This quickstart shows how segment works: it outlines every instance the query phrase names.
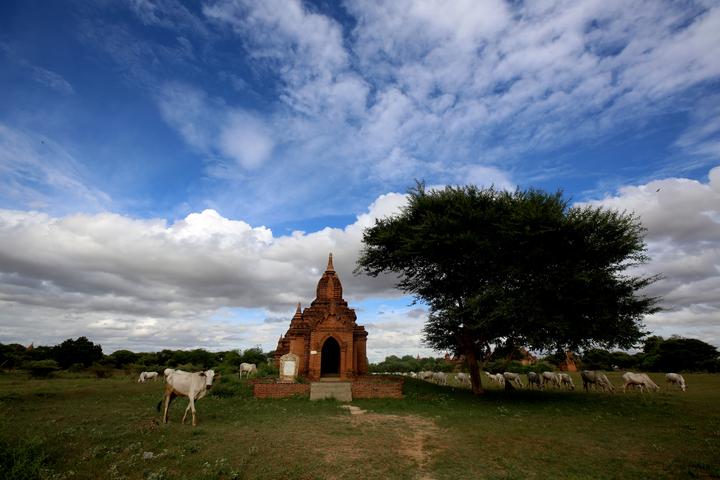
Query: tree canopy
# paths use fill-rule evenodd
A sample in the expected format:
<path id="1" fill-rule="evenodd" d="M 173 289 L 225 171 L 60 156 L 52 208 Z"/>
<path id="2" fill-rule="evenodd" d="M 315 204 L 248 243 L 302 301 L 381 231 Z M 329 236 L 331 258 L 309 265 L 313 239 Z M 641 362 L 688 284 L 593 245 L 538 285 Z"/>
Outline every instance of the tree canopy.
<path id="1" fill-rule="evenodd" d="M 407 206 L 396 216 L 376 220 L 375 225 L 365 230 L 357 270 L 375 276 L 384 272 L 400 273 L 397 287 L 429 305 L 429 317 L 424 329 L 424 343 L 438 350 L 450 350 L 467 358 L 475 393 L 482 392 L 476 361 L 487 357 L 493 345 L 510 340 L 513 344 L 537 349 L 574 350 L 592 345 L 630 347 L 643 336 L 642 317 L 655 310 L 656 299 L 641 295 L 639 291 L 654 281 L 656 277 L 636 277 L 626 273 L 627 268 L 647 261 L 643 237 L 644 229 L 632 214 L 592 207 L 570 207 L 560 192 L 551 194 L 538 190 L 508 192 L 469 186 L 427 190 L 422 183 L 409 192 Z"/>

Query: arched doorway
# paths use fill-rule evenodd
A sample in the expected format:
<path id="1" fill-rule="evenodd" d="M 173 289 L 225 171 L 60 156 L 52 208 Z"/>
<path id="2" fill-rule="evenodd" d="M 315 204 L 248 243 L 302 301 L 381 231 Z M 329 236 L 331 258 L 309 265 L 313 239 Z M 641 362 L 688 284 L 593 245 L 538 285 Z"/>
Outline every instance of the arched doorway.
<path id="1" fill-rule="evenodd" d="M 336 340 L 332 337 L 328 337 L 324 343 L 321 352 L 321 376 L 339 376 L 340 370 L 340 346 Z"/>

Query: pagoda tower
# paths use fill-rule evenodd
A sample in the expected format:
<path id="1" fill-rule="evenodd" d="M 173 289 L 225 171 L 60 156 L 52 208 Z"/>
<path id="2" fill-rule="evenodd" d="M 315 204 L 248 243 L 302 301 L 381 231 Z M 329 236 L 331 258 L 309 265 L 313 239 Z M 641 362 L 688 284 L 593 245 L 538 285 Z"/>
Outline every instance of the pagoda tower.
<path id="1" fill-rule="evenodd" d="M 316 299 L 303 311 L 299 302 L 288 330 L 279 340 L 275 353 L 276 363 L 283 354 L 294 353 L 299 357 L 299 374 L 310 380 L 318 380 L 323 377 L 328 378 L 350 379 L 367 373 L 368 369 L 366 350 L 367 333 L 363 326 L 357 325 L 355 310 L 351 309 L 343 298 L 342 285 L 334 269 L 331 253 L 324 273 L 317 284 Z"/>

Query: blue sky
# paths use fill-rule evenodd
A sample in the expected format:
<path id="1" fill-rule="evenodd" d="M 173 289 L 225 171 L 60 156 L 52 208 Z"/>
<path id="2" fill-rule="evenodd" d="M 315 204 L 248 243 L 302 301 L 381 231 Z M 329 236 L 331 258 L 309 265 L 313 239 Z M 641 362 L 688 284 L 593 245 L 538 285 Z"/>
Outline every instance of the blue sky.
<path id="1" fill-rule="evenodd" d="M 654 333 L 690 335 L 720 345 L 720 199 L 720 64 L 715 53 L 720 42 L 720 9 L 715 2 L 557 1 L 553 2 L 323 1 L 148 0 L 72 2 L 7 1 L 0 4 L 0 290 L 0 342 L 53 343 L 78 334 L 96 338 L 106 348 L 245 348 L 259 344 L 269 350 L 285 324 L 271 320 L 293 316 L 295 301 L 309 302 L 329 251 L 333 251 L 348 298 L 377 340 L 374 357 L 396 353 L 429 353 L 418 342 L 423 316 L 392 288 L 392 278 L 370 279 L 352 276 L 362 226 L 402 206 L 402 195 L 418 178 L 430 185 L 476 184 L 564 191 L 571 200 L 636 211 L 647 228 L 651 261 L 642 272 L 666 276 L 650 293 L 664 295 L 666 311 L 646 320 Z M 207 335 L 194 335 L 192 324 L 201 324 Z"/>

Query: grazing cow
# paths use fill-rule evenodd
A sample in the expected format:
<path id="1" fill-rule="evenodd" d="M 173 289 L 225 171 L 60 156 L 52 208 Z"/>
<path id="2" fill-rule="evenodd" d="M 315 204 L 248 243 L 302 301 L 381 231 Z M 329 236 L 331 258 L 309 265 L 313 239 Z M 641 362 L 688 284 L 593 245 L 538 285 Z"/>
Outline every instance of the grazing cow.
<path id="1" fill-rule="evenodd" d="M 256 364 L 246 363 L 241 363 L 239 369 L 239 374 L 241 378 L 244 372 L 245 373 L 248 378 L 251 374 L 255 374 L 257 373 L 257 369 Z"/>
<path id="2" fill-rule="evenodd" d="M 419 379 L 427 381 L 432 379 L 433 373 L 432 371 L 422 371 L 418 373 L 418 377 Z"/>
<path id="3" fill-rule="evenodd" d="M 432 379 L 436 384 L 441 385 L 447 385 L 447 377 L 445 373 L 443 372 L 434 372 L 432 375 Z"/>
<path id="4" fill-rule="evenodd" d="M 497 373 L 499 374 L 492 374 L 486 371 L 484 371 L 484 372 L 491 382 L 493 382 L 497 383 L 502 386 L 505 382 L 505 377 L 504 379 L 503 374 Z"/>
<path id="5" fill-rule="evenodd" d="M 572 378 L 569 374 L 565 373 L 559 373 L 558 376 L 559 377 L 561 386 L 565 386 L 569 389 L 574 390 L 575 388 Z"/>
<path id="6" fill-rule="evenodd" d="M 156 381 L 158 377 L 158 373 L 156 372 L 141 372 L 138 381 L 138 383 L 143 383 L 147 380 L 151 379 L 154 381 Z"/>
<path id="7" fill-rule="evenodd" d="M 163 400 L 157 406 L 159 412 L 161 404 L 164 402 L 163 423 L 168 423 L 168 412 L 170 404 L 175 397 L 180 396 L 188 397 L 189 403 L 182 419 L 183 425 L 189 411 L 192 411 L 192 425 L 196 426 L 196 416 L 195 401 L 203 398 L 211 387 L 215 374 L 213 370 L 208 370 L 203 372 L 191 373 L 178 370 L 175 370 L 166 376 L 166 382 Z"/>
<path id="8" fill-rule="evenodd" d="M 505 372 L 501 375 L 503 376 L 505 381 L 516 384 L 522 388 L 524 386 L 522 382 L 519 374 L 510 372 Z"/>
<path id="9" fill-rule="evenodd" d="M 457 374 L 456 379 L 457 380 L 459 384 L 463 385 L 470 386 L 471 382 L 470 376 L 466 373 L 461 372 Z"/>
<path id="10" fill-rule="evenodd" d="M 528 372 L 527 374 L 528 382 L 528 386 L 532 388 L 533 387 L 537 387 L 538 389 L 542 389 L 543 387 L 540 375 L 539 375 L 535 372 Z"/>
<path id="11" fill-rule="evenodd" d="M 682 391 L 686 391 L 686 386 L 685 381 L 682 375 L 675 373 L 667 373 L 665 376 L 666 382 L 672 384 L 679 386 Z"/>
<path id="12" fill-rule="evenodd" d="M 624 383 L 623 388 L 623 392 L 625 392 L 628 386 L 638 386 L 642 393 L 645 389 L 657 391 L 659 390 L 659 386 L 653 382 L 647 374 L 641 373 L 625 372 L 622 376 Z"/>
<path id="13" fill-rule="evenodd" d="M 559 375 L 554 372 L 546 371 L 541 374 L 541 379 L 544 386 L 549 383 L 557 387 L 560 387 L 560 380 Z"/>
<path id="14" fill-rule="evenodd" d="M 595 371 L 583 370 L 581 373 L 581 377 L 583 381 L 583 386 L 586 391 L 588 391 L 590 385 L 600 387 L 604 391 L 609 390 L 614 393 L 615 388 L 613 384 L 610 382 L 605 374 L 599 371 Z"/>

